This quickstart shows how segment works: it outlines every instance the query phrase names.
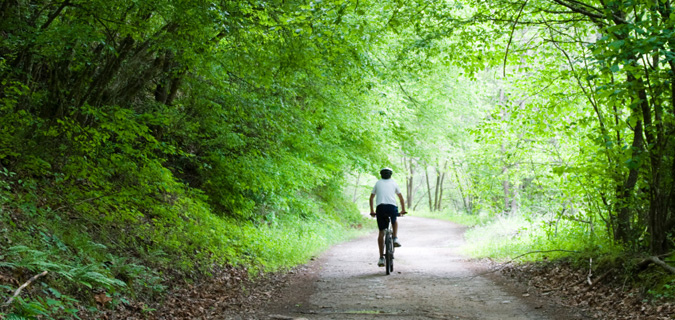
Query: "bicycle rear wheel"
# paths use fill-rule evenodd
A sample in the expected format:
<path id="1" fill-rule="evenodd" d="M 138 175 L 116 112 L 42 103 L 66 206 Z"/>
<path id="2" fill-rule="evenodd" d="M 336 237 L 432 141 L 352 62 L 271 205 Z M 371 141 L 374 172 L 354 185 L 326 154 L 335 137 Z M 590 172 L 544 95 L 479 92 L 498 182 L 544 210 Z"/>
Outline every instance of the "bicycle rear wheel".
<path id="1" fill-rule="evenodd" d="M 392 270 L 393 272 L 393 241 L 389 232 L 387 232 L 385 240 L 385 267 L 386 275 L 389 275 Z"/>

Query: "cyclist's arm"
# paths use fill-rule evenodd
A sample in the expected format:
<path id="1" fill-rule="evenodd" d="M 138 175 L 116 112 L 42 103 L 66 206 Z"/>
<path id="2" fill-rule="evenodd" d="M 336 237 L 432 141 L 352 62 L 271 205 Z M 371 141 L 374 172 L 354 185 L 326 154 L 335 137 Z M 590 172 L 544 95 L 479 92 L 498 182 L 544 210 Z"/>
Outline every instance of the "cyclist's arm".
<path id="1" fill-rule="evenodd" d="M 373 205 L 373 201 L 375 197 L 375 194 L 371 193 L 369 201 L 370 207 L 370 215 L 375 215 L 375 213 Z"/>
<path id="2" fill-rule="evenodd" d="M 406 212 L 405 207 L 405 203 L 403 197 L 401 193 L 399 193 L 397 194 L 401 204 L 401 209 L 400 213 L 403 214 L 407 213 Z"/>

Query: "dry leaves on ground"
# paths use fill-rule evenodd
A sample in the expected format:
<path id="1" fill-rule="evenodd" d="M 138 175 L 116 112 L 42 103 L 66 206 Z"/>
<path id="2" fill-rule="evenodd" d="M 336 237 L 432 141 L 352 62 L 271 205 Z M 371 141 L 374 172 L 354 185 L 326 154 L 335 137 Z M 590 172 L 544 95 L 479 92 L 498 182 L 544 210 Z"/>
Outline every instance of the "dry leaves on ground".
<path id="1" fill-rule="evenodd" d="M 271 300 L 275 291 L 287 282 L 287 273 L 269 274 L 255 280 L 249 278 L 247 270 L 230 267 L 214 270 L 212 277 L 205 278 L 192 284 L 177 284 L 169 289 L 168 293 L 164 300 L 147 305 L 138 302 L 120 306 L 114 310 L 105 311 L 108 319 L 155 319 L 159 320 L 170 319 L 226 319 L 237 315 L 241 318 L 253 318 L 245 315 L 254 313 Z"/>
<path id="2" fill-rule="evenodd" d="M 625 277 L 621 279 L 615 271 L 595 275 L 591 275 L 589 284 L 588 270 L 581 270 L 564 262 L 517 265 L 505 266 L 501 271 L 502 275 L 528 285 L 528 287 L 536 290 L 540 295 L 558 295 L 568 306 L 583 308 L 595 317 L 601 319 L 672 319 L 675 314 L 675 305 L 673 301 L 649 299 L 640 288 L 629 288 Z"/>

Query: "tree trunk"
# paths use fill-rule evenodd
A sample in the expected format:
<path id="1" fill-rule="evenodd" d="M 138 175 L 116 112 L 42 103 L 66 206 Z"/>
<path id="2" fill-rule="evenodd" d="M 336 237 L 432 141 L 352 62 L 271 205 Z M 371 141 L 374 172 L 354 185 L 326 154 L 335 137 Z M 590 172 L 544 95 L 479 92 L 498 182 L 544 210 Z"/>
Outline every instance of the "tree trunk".
<path id="1" fill-rule="evenodd" d="M 664 129 L 662 115 L 662 106 L 658 105 L 654 105 L 654 114 L 656 123 L 652 124 L 652 109 L 647 98 L 645 86 L 642 80 L 637 80 L 645 131 L 645 135 L 649 153 L 651 167 L 649 171 L 651 175 L 649 191 L 650 196 L 648 218 L 648 230 L 650 235 L 649 242 L 649 249 L 651 253 L 656 255 L 664 253 L 668 250 L 667 227 L 670 214 L 668 202 L 671 191 L 664 179 L 668 172 L 668 168 L 664 165 L 664 161 L 668 156 L 666 147 L 668 143 Z M 658 103 L 653 99 L 652 104 Z"/>
<path id="2" fill-rule="evenodd" d="M 98 101 L 105 91 L 105 86 L 110 82 L 111 82 L 115 75 L 122 65 L 123 62 L 131 52 L 132 48 L 136 42 L 131 36 L 126 36 L 121 42 L 116 50 L 116 54 L 109 57 L 109 59 L 102 69 L 93 80 L 84 96 L 75 104 L 80 107 L 89 101 L 92 106 L 98 106 Z"/>
<path id="3" fill-rule="evenodd" d="M 433 211 L 431 189 L 429 179 L 428 171 L 426 165 L 425 166 L 425 172 L 427 189 L 428 199 L 429 204 L 429 208 L 430 212 Z"/>
<path id="4" fill-rule="evenodd" d="M 650 202 L 649 219 L 648 229 L 650 236 L 650 253 L 657 255 L 662 254 L 668 251 L 668 239 L 667 235 L 669 230 L 667 229 L 668 221 L 668 209 L 667 205 L 668 199 L 661 194 L 658 190 L 653 196 Z"/>
<path id="5" fill-rule="evenodd" d="M 507 213 L 510 207 L 510 183 L 508 180 L 504 180 L 503 179 L 502 184 L 504 199 L 504 206 L 503 210 L 505 214 Z"/>
<path id="6" fill-rule="evenodd" d="M 617 226 L 615 230 L 615 240 L 624 243 L 632 243 L 631 228 L 632 213 L 631 200 L 633 192 L 638 180 L 639 168 L 635 165 L 631 165 L 629 169 L 629 175 L 618 193 L 617 202 L 617 218 L 616 222 Z M 633 158 L 643 151 L 644 142 L 643 139 L 643 124 L 642 120 L 637 120 L 634 130 L 632 148 L 631 146 Z M 632 114 L 640 119 L 642 115 L 639 107 L 633 107 Z M 635 78 L 629 74 L 627 80 L 629 83 L 635 81 Z"/>
<path id="7" fill-rule="evenodd" d="M 446 174 L 444 171 L 441 176 L 440 185 L 440 190 L 436 210 L 441 212 L 442 208 L 443 191 L 443 187 L 444 179 Z"/>
<path id="8" fill-rule="evenodd" d="M 502 180 L 502 188 L 504 197 L 503 200 L 503 213 L 506 214 L 508 213 L 510 206 L 510 183 L 508 177 L 509 166 L 506 163 L 502 168 L 501 174 L 504 180 Z M 501 154 L 503 157 L 506 153 L 506 149 L 503 141 L 500 148 Z M 507 158 L 502 161 L 507 161 Z"/>
<path id="9" fill-rule="evenodd" d="M 509 212 L 510 214 L 514 214 L 518 212 L 519 208 L 519 189 L 520 189 L 522 185 L 518 185 L 510 184 L 510 193 Z M 519 167 L 519 163 L 517 163 L 513 166 L 515 166 L 517 170 Z"/>
<path id="10" fill-rule="evenodd" d="M 433 210 L 438 212 L 439 195 L 441 187 L 440 184 L 441 180 L 441 176 L 439 168 L 437 168 L 439 167 L 435 168 L 436 175 L 436 179 L 434 193 L 434 201 Z"/>
<path id="11" fill-rule="evenodd" d="M 519 208 L 519 204 L 518 200 L 519 194 L 519 190 L 520 186 L 513 186 L 513 188 L 511 188 L 511 196 L 510 207 L 509 211 L 511 215 L 518 212 Z"/>
<path id="12" fill-rule="evenodd" d="M 408 169 L 409 174 L 407 178 L 406 185 L 406 202 L 409 206 L 412 205 L 414 197 L 414 172 L 413 161 L 412 157 L 407 160 L 407 161 L 404 158 L 404 163 L 407 162 Z"/>
<path id="13" fill-rule="evenodd" d="M 462 202 L 465 210 L 468 214 L 472 214 L 471 210 L 467 202 L 468 200 L 466 196 L 465 197 L 464 189 L 460 180 L 457 168 L 457 164 L 453 159 L 453 170 L 457 183 L 458 188 L 460 192 L 460 197 L 462 198 Z"/>
<path id="14" fill-rule="evenodd" d="M 353 199 L 353 201 L 351 202 L 355 203 L 357 202 L 357 198 L 359 186 L 360 178 L 361 174 L 359 171 L 359 174 L 358 174 L 354 190 Z"/>

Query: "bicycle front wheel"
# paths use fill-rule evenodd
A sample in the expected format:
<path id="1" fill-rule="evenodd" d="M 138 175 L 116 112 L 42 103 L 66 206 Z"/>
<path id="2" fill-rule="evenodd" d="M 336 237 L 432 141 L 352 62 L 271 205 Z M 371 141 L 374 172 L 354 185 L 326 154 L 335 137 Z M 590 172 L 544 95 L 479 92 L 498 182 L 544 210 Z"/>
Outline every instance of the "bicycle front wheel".
<path id="1" fill-rule="evenodd" d="M 389 271 L 392 272 L 394 271 L 394 261 L 393 250 L 390 256 Z"/>
<path id="2" fill-rule="evenodd" d="M 393 272 L 394 268 L 394 250 L 393 241 L 391 241 L 390 248 L 388 256 L 388 260 L 389 262 L 388 264 L 389 272 Z"/>

